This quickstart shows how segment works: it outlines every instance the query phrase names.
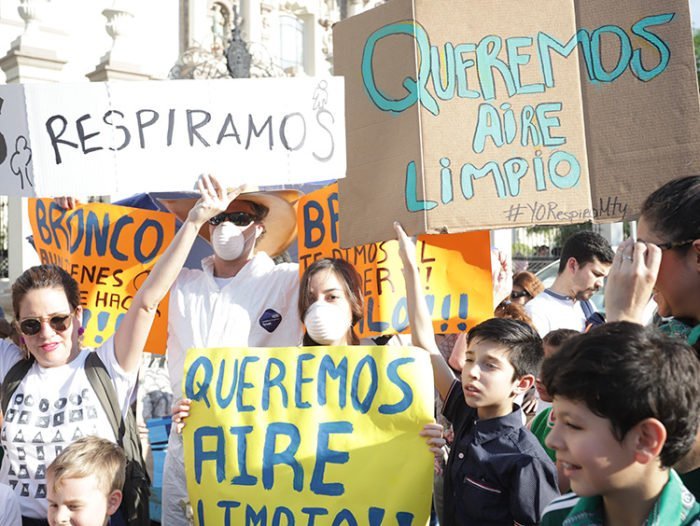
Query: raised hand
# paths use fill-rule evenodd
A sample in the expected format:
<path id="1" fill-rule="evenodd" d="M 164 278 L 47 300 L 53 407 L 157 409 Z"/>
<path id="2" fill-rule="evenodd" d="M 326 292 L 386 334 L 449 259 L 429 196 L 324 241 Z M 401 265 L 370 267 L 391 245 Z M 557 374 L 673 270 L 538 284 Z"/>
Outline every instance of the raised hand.
<path id="1" fill-rule="evenodd" d="M 198 225 L 202 225 L 208 220 L 218 214 L 225 211 L 231 202 L 240 195 L 244 188 L 244 185 L 227 192 L 213 175 L 207 174 L 201 174 L 197 182 L 197 190 L 202 196 L 195 204 L 188 214 L 188 220 Z"/>
<path id="2" fill-rule="evenodd" d="M 399 245 L 399 254 L 405 269 L 413 268 L 417 268 L 416 245 L 412 238 L 409 237 L 398 222 L 393 223 Z"/>
<path id="3" fill-rule="evenodd" d="M 644 320 L 644 311 L 646 306 L 651 298 L 661 262 L 662 250 L 652 243 L 635 242 L 631 239 L 627 239 L 618 247 L 606 282 L 605 293 L 605 305 L 606 317 L 608 321 L 629 321 L 642 324 Z"/>

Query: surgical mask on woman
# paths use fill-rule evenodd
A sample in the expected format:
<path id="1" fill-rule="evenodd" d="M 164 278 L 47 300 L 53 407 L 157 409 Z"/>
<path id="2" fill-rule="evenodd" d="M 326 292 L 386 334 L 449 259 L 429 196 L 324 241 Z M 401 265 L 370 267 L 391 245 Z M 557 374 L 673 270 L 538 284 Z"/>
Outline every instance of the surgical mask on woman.
<path id="1" fill-rule="evenodd" d="M 242 231 L 239 227 L 228 221 L 224 221 L 213 230 L 211 237 L 213 251 L 218 257 L 226 261 L 230 261 L 238 259 L 243 253 L 246 239 Z"/>
<path id="2" fill-rule="evenodd" d="M 350 329 L 352 322 L 351 317 L 345 312 L 344 305 L 337 305 L 323 301 L 317 301 L 308 308 L 305 316 L 304 321 L 308 335 L 316 342 L 323 345 L 329 345 L 341 339 Z"/>

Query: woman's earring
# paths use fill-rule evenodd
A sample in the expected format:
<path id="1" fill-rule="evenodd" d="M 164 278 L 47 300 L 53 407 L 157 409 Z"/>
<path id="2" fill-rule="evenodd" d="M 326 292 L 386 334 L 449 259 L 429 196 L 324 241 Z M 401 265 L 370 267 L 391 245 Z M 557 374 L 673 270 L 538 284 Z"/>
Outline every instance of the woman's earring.
<path id="1" fill-rule="evenodd" d="M 78 336 L 81 337 L 82 337 L 85 331 L 83 327 L 82 326 L 78 328 Z"/>

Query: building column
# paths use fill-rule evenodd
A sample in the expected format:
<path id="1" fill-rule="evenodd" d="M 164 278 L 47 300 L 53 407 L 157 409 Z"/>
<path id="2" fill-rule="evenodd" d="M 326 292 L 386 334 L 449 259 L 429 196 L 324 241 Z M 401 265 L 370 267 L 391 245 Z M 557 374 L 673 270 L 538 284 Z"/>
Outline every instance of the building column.
<path id="1" fill-rule="evenodd" d="M 0 68 L 5 72 L 7 83 L 47 82 L 60 82 L 63 68 L 67 62 L 56 50 L 54 43 L 55 34 L 51 34 L 45 31 L 42 21 L 49 3 L 45 0 L 20 0 L 18 11 L 25 24 L 23 33 L 12 42 L 10 49 L 0 60 Z M 8 258 L 9 278 L 11 283 L 28 267 L 39 264 L 39 259 L 34 249 L 25 239 L 32 234 L 29 222 L 26 198 L 10 197 L 8 201 Z"/>
<path id="2" fill-rule="evenodd" d="M 112 39 L 112 47 L 101 59 L 95 70 L 85 75 L 92 81 L 133 80 L 147 80 L 151 78 L 141 66 L 137 65 L 138 61 L 137 50 L 130 43 L 128 37 L 132 30 L 134 16 L 127 1 L 123 0 L 114 0 L 111 7 L 102 11 L 102 15 L 106 18 L 105 27 L 107 32 Z"/>
<path id="3" fill-rule="evenodd" d="M 260 0 L 240 0 L 240 13 L 242 20 L 241 34 L 244 40 L 249 44 L 262 42 L 262 19 L 261 4 Z"/>

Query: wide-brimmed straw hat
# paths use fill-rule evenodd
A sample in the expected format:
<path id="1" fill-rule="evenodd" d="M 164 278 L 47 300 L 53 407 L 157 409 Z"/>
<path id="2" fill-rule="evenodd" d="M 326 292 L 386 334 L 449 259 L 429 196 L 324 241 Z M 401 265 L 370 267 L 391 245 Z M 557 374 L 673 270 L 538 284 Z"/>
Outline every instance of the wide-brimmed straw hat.
<path id="1" fill-rule="evenodd" d="M 265 234 L 256 241 L 255 252 L 264 252 L 273 257 L 278 255 L 288 248 L 295 238 L 297 233 L 296 222 L 296 205 L 302 194 L 296 190 L 285 190 L 263 191 L 255 189 L 249 189 L 240 194 L 236 199 L 240 201 L 249 201 L 265 206 L 269 211 L 267 215 L 262 221 L 265 228 Z M 181 221 L 185 221 L 190 210 L 197 201 L 199 197 L 191 197 L 187 197 L 172 199 L 159 198 L 158 201 Z M 199 233 L 205 240 L 211 243 L 208 223 L 201 228 Z"/>

